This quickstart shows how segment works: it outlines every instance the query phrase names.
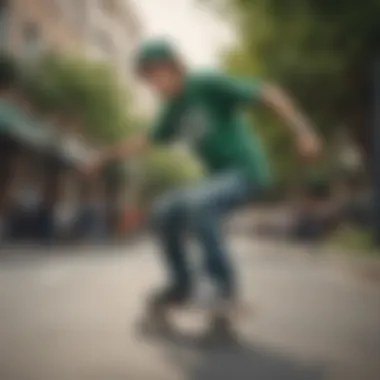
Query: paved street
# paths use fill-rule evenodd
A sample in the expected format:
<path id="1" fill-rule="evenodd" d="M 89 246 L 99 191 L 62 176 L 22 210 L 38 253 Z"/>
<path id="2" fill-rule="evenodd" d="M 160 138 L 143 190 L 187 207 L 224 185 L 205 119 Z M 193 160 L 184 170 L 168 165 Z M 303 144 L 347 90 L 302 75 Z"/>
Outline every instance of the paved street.
<path id="1" fill-rule="evenodd" d="M 67 251 L 62 250 L 38 255 L 14 254 L 1 259 L 0 276 L 0 380 L 177 380 L 186 379 L 205 380 L 244 379 L 251 380 L 380 380 L 380 284 L 363 280 L 320 256 L 242 240 L 234 240 L 233 247 L 242 273 L 245 296 L 254 311 L 253 315 L 241 325 L 242 347 L 202 348 L 192 345 L 196 331 L 202 329 L 202 320 L 193 316 L 179 316 L 177 322 L 186 339 L 156 339 L 141 335 L 138 324 L 141 319 L 144 296 L 164 279 L 155 248 L 147 243 L 135 247 L 99 249 L 95 252 L 89 250 Z"/>

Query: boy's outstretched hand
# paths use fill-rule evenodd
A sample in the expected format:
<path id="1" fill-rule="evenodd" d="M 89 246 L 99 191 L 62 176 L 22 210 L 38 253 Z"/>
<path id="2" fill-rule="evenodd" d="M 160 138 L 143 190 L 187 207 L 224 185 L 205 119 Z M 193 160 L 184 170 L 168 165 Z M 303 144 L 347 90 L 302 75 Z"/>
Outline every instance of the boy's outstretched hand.
<path id="1" fill-rule="evenodd" d="M 104 161 L 101 155 L 98 155 L 87 162 L 82 166 L 80 170 L 82 174 L 86 176 L 87 177 L 93 177 L 97 175 L 101 170 L 103 168 L 104 162 Z"/>
<path id="2" fill-rule="evenodd" d="M 145 135 L 142 135 L 135 138 L 122 141 L 106 149 L 99 153 L 87 163 L 83 165 L 81 172 L 85 175 L 90 176 L 95 175 L 102 170 L 104 166 L 112 162 L 116 162 L 126 158 L 135 156 L 149 147 L 149 142 Z"/>
<path id="3" fill-rule="evenodd" d="M 320 158 L 323 148 L 321 139 L 313 133 L 303 133 L 298 136 L 297 142 L 298 146 L 298 150 L 301 156 L 306 159 L 313 160 Z"/>

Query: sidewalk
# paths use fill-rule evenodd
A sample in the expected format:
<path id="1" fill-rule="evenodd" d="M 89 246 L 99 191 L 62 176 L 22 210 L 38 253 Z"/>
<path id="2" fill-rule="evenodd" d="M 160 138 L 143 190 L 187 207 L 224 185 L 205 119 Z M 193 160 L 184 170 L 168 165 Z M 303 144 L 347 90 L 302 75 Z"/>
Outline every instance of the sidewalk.
<path id="1" fill-rule="evenodd" d="M 278 240 L 274 239 L 262 238 L 258 235 L 251 234 L 251 235 L 239 232 L 235 234 L 235 239 L 245 240 L 247 244 L 253 244 L 256 246 L 260 246 L 261 250 L 267 250 L 271 252 L 278 252 L 279 255 L 283 252 L 291 252 L 295 255 L 317 257 L 334 267 L 359 279 L 363 279 L 367 281 L 380 283 L 380 255 L 372 254 L 365 252 L 348 251 L 343 249 L 329 247 L 323 244 L 318 245 L 304 244 L 294 242 Z"/>
<path id="2" fill-rule="evenodd" d="M 378 282 L 380 285 L 380 255 L 370 255 L 366 253 L 353 252 L 349 252 L 340 250 L 327 249 L 325 255 L 329 261 L 339 269 L 349 273 L 364 280 L 372 282 Z"/>

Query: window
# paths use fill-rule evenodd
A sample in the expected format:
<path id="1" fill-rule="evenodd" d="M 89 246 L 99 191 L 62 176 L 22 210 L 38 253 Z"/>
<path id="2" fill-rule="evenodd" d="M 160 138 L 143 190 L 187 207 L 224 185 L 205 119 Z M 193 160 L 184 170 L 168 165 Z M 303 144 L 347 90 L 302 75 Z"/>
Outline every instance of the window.
<path id="1" fill-rule="evenodd" d="M 60 17 L 61 15 L 61 5 L 59 0 L 44 0 L 43 5 L 44 9 L 48 11 L 50 16 L 53 18 Z"/>
<path id="2" fill-rule="evenodd" d="M 85 0 L 55 0 L 55 4 L 56 8 L 60 14 L 62 16 L 68 21 L 72 23 L 76 26 L 83 26 L 85 21 L 86 11 L 86 5 Z"/>
<path id="3" fill-rule="evenodd" d="M 84 0 L 71 0 L 70 4 L 72 9 L 72 19 L 75 24 L 75 25 L 80 27 L 84 25 L 86 17 L 86 5 Z"/>
<path id="4" fill-rule="evenodd" d="M 100 0 L 100 5 L 102 10 L 106 13 L 113 15 L 117 14 L 117 1 L 115 0 Z"/>
<path id="5" fill-rule="evenodd" d="M 24 46 L 24 55 L 28 58 L 34 58 L 40 54 L 42 49 L 42 43 L 39 28 L 37 24 L 31 22 L 27 22 L 23 27 L 22 31 Z"/>
<path id="6" fill-rule="evenodd" d="M 95 43 L 98 49 L 105 55 L 109 56 L 113 56 L 115 53 L 115 47 L 113 43 L 112 39 L 109 34 L 102 30 L 97 30 L 95 33 Z"/>

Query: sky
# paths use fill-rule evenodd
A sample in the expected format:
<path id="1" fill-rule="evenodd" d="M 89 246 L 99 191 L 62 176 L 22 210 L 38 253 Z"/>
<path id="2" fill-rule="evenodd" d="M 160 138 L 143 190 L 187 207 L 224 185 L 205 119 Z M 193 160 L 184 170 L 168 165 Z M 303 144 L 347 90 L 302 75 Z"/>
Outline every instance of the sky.
<path id="1" fill-rule="evenodd" d="M 234 40 L 232 29 L 226 23 L 219 19 L 205 7 L 200 7 L 196 0 L 129 0 L 135 7 L 140 17 L 147 37 L 164 37 L 173 41 L 189 64 L 193 66 L 202 66 L 213 67 L 218 66 L 220 50 L 232 44 Z"/>

